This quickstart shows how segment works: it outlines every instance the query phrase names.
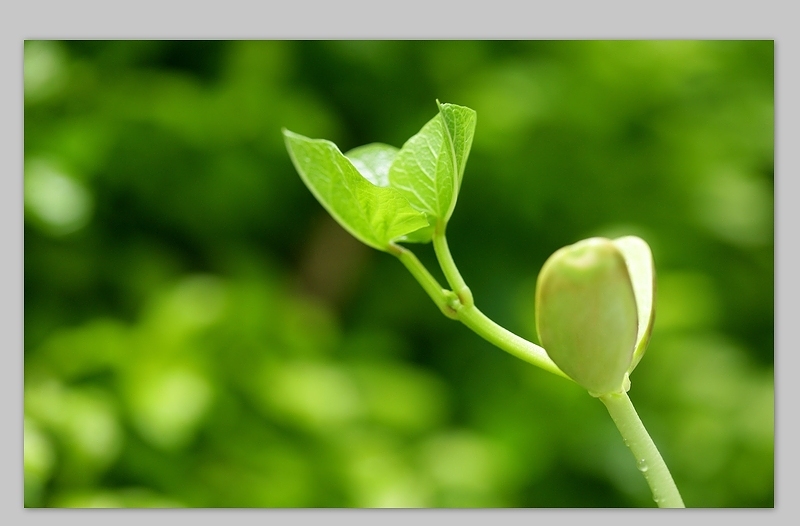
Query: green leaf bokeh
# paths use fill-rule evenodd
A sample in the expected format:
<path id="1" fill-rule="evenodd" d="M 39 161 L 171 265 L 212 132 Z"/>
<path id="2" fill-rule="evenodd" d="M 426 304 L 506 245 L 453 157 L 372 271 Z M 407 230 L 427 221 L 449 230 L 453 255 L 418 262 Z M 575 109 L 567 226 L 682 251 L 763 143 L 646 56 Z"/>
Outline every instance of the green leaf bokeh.
<path id="1" fill-rule="evenodd" d="M 657 279 L 656 318 L 648 351 L 633 375 L 630 395 L 690 507 L 774 507 L 774 136 L 774 45 L 772 41 L 29 41 L 25 43 L 25 192 L 24 273 L 25 506 L 240 507 L 654 507 L 646 484 L 603 406 L 578 387 L 505 354 L 442 314 L 394 257 L 365 247 L 333 221 L 302 183 L 285 151 L 281 128 L 331 140 L 344 151 L 375 141 L 399 147 L 430 119 L 436 99 L 473 108 L 478 116 L 471 152 L 448 229 L 449 246 L 483 313 L 535 342 L 534 289 L 541 265 L 556 249 L 588 237 L 640 236 L 652 247 Z M 437 267 L 430 245 L 410 246 L 430 269 Z"/>

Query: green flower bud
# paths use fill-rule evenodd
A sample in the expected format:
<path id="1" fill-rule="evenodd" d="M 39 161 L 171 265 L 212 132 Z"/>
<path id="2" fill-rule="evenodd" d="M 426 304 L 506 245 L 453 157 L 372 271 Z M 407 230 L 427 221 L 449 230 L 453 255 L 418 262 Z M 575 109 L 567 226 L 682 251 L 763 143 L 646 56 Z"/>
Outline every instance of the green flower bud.
<path id="1" fill-rule="evenodd" d="M 550 357 L 565 373 L 595 396 L 624 391 L 629 387 L 628 376 L 638 362 L 647 344 L 652 327 L 654 287 L 651 255 L 647 244 L 639 238 L 628 237 L 613 240 L 592 237 L 556 251 L 545 263 L 538 277 L 536 295 L 536 325 L 541 343 Z"/>

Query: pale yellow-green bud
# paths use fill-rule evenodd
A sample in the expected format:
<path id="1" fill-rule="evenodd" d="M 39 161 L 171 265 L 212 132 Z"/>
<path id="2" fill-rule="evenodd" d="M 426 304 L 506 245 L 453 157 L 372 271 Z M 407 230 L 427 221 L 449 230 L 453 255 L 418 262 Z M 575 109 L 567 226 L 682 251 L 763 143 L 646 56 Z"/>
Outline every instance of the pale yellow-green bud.
<path id="1" fill-rule="evenodd" d="M 590 238 L 558 250 L 545 263 L 538 277 L 536 295 L 536 325 L 541 344 L 560 369 L 595 396 L 628 390 L 628 377 L 643 353 L 652 327 L 654 286 L 651 254 L 645 241 L 630 236 L 612 241 L 605 238 Z"/>

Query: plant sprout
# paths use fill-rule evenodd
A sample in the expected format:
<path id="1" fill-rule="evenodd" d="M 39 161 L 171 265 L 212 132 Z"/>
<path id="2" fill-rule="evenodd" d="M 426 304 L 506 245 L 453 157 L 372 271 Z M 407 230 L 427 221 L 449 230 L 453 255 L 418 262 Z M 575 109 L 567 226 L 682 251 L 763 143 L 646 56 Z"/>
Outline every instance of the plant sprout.
<path id="1" fill-rule="evenodd" d="M 658 507 L 685 507 L 669 470 L 627 396 L 631 374 L 646 349 L 654 322 L 655 274 L 651 250 L 645 241 L 632 235 L 616 239 L 592 238 L 559 249 L 545 263 L 537 279 L 535 324 L 543 348 L 503 328 L 480 312 L 450 253 L 445 232 L 457 200 L 476 125 L 476 112 L 470 108 L 437 102 L 439 112 L 399 149 L 379 142 L 362 146 L 343 154 L 334 143 L 321 139 L 311 139 L 284 129 L 285 143 L 295 168 L 310 191 L 339 224 L 363 243 L 397 257 L 446 316 L 459 321 L 500 349 L 549 372 L 571 380 L 603 402 L 644 475 Z M 401 243 L 426 243 L 431 242 L 449 288 L 443 288 L 416 256 Z"/>

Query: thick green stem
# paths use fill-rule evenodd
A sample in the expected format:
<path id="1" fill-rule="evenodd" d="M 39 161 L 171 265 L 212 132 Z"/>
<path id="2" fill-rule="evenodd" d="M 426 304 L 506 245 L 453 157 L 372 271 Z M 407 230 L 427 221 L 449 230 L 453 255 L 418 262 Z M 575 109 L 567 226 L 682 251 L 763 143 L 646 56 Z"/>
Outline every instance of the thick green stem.
<path id="1" fill-rule="evenodd" d="M 650 487 L 655 501 L 658 506 L 664 508 L 685 508 L 684 503 L 669 471 L 663 459 L 640 419 L 627 394 L 623 392 L 603 395 L 598 398 L 604 403 L 619 430 L 625 443 L 634 455 L 639 469 L 644 475 Z"/>

